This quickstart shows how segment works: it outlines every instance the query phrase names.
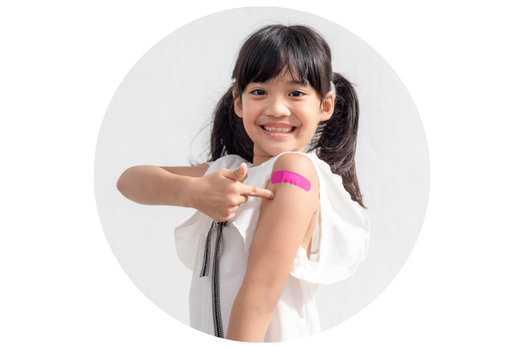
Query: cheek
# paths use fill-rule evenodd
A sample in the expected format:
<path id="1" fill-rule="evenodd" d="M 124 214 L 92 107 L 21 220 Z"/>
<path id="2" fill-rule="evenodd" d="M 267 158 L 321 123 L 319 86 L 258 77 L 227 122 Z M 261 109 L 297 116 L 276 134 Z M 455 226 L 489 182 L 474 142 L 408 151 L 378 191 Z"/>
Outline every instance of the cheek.
<path id="1" fill-rule="evenodd" d="M 257 117 L 259 114 L 257 108 L 251 105 L 246 105 L 244 109 L 243 117 L 245 126 L 254 125 L 256 122 Z"/>
<path id="2" fill-rule="evenodd" d="M 255 132 L 258 126 L 256 124 L 256 118 L 254 118 L 252 113 L 249 112 L 249 109 L 244 109 L 244 112 L 242 120 L 244 128 L 246 132 L 251 139 L 253 139 L 253 136 L 257 134 Z"/>
<path id="3" fill-rule="evenodd" d="M 300 111 L 302 116 L 301 121 L 307 128 L 316 128 L 320 119 L 320 113 L 317 109 L 318 105 L 310 105 L 307 107 L 305 107 Z"/>

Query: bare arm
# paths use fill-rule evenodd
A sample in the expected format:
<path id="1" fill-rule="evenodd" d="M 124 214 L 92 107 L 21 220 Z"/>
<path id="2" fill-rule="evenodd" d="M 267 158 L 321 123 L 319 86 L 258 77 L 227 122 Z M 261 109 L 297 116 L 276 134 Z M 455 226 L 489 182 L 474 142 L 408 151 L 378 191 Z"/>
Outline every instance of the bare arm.
<path id="1" fill-rule="evenodd" d="M 303 240 L 311 220 L 318 208 L 318 178 L 314 166 L 308 158 L 298 154 L 284 154 L 275 161 L 274 171 L 285 170 L 296 172 L 307 178 L 311 183 L 311 189 L 308 193 L 303 189 L 287 183 L 271 184 L 267 187 L 275 192 L 275 197 L 272 201 L 264 200 L 254 238 L 251 246 L 246 274 L 233 306 L 231 314 L 226 338 L 239 341 L 258 342 L 262 341 L 269 325 L 275 308 L 290 272 L 294 259 Z"/>
<path id="2" fill-rule="evenodd" d="M 209 165 L 203 164 L 198 166 L 188 167 L 172 167 L 138 166 L 129 168 L 122 174 L 117 183 L 118 190 L 127 198 L 137 203 L 151 205 L 168 205 L 194 208 L 218 221 L 225 221 L 233 218 L 240 205 L 246 202 L 249 195 L 271 199 L 273 195 L 271 191 L 243 184 L 242 180 L 247 174 L 247 167 L 245 163 L 235 170 L 224 169 L 205 175 Z"/>
<path id="3" fill-rule="evenodd" d="M 167 205 L 187 207 L 192 207 L 189 194 L 186 190 L 191 187 L 194 182 L 194 178 L 202 177 L 210 165 L 202 163 L 201 165 L 188 167 L 168 167 L 146 166 L 138 166 L 132 167 L 123 172 L 117 183 L 118 190 L 127 198 L 137 203 L 149 205 Z"/>

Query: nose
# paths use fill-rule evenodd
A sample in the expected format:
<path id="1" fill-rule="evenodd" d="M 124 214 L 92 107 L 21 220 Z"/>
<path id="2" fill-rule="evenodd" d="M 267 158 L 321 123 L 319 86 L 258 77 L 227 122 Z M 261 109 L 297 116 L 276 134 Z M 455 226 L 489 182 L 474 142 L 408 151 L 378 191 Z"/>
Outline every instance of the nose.
<path id="1" fill-rule="evenodd" d="M 277 117 L 281 117 L 290 116 L 291 114 L 290 110 L 286 103 L 285 99 L 280 97 L 281 96 L 272 96 L 274 97 L 268 99 L 268 103 L 265 110 L 265 114 L 268 116 Z"/>

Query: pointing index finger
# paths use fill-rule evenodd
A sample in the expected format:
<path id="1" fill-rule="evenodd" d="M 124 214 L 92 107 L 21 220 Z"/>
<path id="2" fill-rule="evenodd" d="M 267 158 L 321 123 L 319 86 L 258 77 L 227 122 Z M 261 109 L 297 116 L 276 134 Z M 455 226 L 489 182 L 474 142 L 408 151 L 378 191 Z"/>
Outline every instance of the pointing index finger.
<path id="1" fill-rule="evenodd" d="M 258 197 L 269 199 L 273 199 L 274 195 L 275 194 L 271 191 L 267 189 L 262 189 L 252 185 L 243 184 L 242 186 L 241 195 L 244 195 Z"/>

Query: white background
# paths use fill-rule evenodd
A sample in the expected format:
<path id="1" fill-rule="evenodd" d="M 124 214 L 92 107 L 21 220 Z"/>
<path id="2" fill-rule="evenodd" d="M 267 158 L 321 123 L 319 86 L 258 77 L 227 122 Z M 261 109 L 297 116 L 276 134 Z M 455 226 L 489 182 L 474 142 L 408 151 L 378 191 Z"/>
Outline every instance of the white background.
<path id="1" fill-rule="evenodd" d="M 428 149 L 422 123 L 412 99 L 402 82 L 388 63 L 372 48 L 345 28 L 307 12 L 273 7 L 248 7 L 219 12 L 194 21 L 171 33 L 150 48 L 130 70 L 118 87 L 106 111 L 97 140 L 94 168 L 95 197 L 101 224 L 112 251 L 125 272 L 137 287 L 154 303 L 176 319 L 189 325 L 189 292 L 192 273 L 180 260 L 176 251 L 173 230 L 194 214 L 194 210 L 180 207 L 140 205 L 125 198 L 116 188 L 116 182 L 125 169 L 138 165 L 183 166 L 206 161 L 204 154 L 210 138 L 209 126 L 211 115 L 218 101 L 231 84 L 231 73 L 241 41 L 258 28 L 269 23 L 297 23 L 311 25 L 325 37 L 331 48 L 334 71 L 344 74 L 355 86 L 360 108 L 356 165 L 359 182 L 371 228 L 368 254 L 351 278 L 329 285 L 322 285 L 316 297 L 321 329 L 326 330 L 344 321 L 367 306 L 389 285 L 406 261 L 420 233 L 428 203 L 430 170 Z"/>
<path id="2" fill-rule="evenodd" d="M 391 285 L 370 305 L 342 325 L 302 341 L 272 345 L 311 348 L 326 345 L 362 348 L 400 347 L 405 348 L 523 347 L 523 303 L 524 230 L 521 220 L 523 185 L 522 154 L 524 54 L 522 12 L 517 2 L 503 1 L 496 5 L 470 1 L 394 1 L 297 2 L 268 0 L 264 5 L 292 7 L 319 15 L 346 27 L 380 53 L 401 78 L 414 100 L 425 128 L 431 160 L 431 183 L 429 207 L 420 237 L 408 261 Z M 72 348 L 169 348 L 188 345 L 194 339 L 221 347 L 243 347 L 247 344 L 220 341 L 187 328 L 151 303 L 129 280 L 111 252 L 98 219 L 93 189 L 93 166 L 96 141 L 103 115 L 118 84 L 143 53 L 172 31 L 204 15 L 231 8 L 262 4 L 253 1 L 189 2 L 182 5 L 166 1 L 131 2 L 115 1 L 80 3 L 62 1 L 26 2 L 0 6 L 1 61 L 0 80 L 2 218 L 0 229 L 1 296 L 0 301 L 0 346 L 8 348 L 45 347 Z"/>

